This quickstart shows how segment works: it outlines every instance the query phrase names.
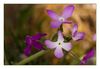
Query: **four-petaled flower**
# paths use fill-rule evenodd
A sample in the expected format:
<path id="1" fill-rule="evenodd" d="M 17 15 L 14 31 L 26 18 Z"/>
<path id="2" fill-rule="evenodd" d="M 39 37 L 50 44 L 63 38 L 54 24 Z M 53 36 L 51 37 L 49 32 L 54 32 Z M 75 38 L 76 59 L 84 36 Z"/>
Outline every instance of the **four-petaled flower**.
<path id="1" fill-rule="evenodd" d="M 72 31 L 72 39 L 78 41 L 78 40 L 82 40 L 84 38 L 85 34 L 84 32 L 78 32 L 78 25 L 76 24 L 74 24 Z"/>
<path id="2" fill-rule="evenodd" d="M 61 27 L 59 26 L 63 23 L 71 23 L 71 21 L 65 20 L 70 17 L 71 17 L 74 10 L 74 5 L 70 5 L 66 7 L 65 6 L 63 13 L 62 11 L 62 15 L 61 16 L 57 15 L 54 11 L 50 10 L 47 10 L 48 15 L 54 20 L 51 22 L 51 26 L 52 28 L 56 28 Z"/>
<path id="3" fill-rule="evenodd" d="M 96 50 L 92 49 L 90 51 L 86 53 L 86 54 L 82 59 L 80 63 L 81 64 L 86 64 L 90 58 L 94 57 L 95 51 Z"/>
<path id="4" fill-rule="evenodd" d="M 56 48 L 55 49 L 54 53 L 57 58 L 59 58 L 63 57 L 64 54 L 63 53 L 62 49 L 67 50 L 65 51 L 70 51 L 72 47 L 71 43 L 70 42 L 66 43 L 64 43 L 64 39 L 62 34 L 61 31 L 58 31 L 58 40 L 55 42 L 49 41 L 51 40 L 46 40 L 45 43 L 48 48 L 52 49 Z"/>
<path id="5" fill-rule="evenodd" d="M 27 35 L 25 39 L 26 47 L 24 50 L 24 54 L 27 56 L 31 53 L 31 49 L 33 45 L 34 47 L 35 48 L 39 50 L 42 50 L 43 48 L 43 43 L 42 45 L 39 41 L 42 37 L 46 35 L 47 34 L 38 33 L 38 34 L 31 36 Z"/>

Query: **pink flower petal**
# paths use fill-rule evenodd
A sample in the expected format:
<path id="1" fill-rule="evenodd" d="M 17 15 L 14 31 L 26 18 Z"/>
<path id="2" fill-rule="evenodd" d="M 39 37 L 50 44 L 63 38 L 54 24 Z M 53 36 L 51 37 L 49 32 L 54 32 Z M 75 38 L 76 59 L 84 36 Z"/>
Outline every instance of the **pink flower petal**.
<path id="1" fill-rule="evenodd" d="M 74 10 L 74 5 L 69 5 L 71 6 L 66 6 L 64 9 L 63 14 L 62 12 L 62 17 L 66 18 L 71 17 Z"/>
<path id="2" fill-rule="evenodd" d="M 32 40 L 39 40 L 43 37 L 47 35 L 48 34 L 43 33 L 39 33 L 38 31 L 38 33 L 32 36 Z"/>
<path id="3" fill-rule="evenodd" d="M 76 34 L 78 29 L 78 25 L 76 24 L 74 24 L 72 31 L 72 36 L 76 36 L 74 35 Z"/>
<path id="4" fill-rule="evenodd" d="M 73 48 L 72 47 L 71 43 L 63 43 L 62 48 L 67 51 L 69 51 Z"/>
<path id="5" fill-rule="evenodd" d="M 78 34 L 77 32 L 73 38 L 72 36 L 73 40 L 82 40 L 84 38 L 85 34 L 86 33 L 80 32 Z"/>
<path id="6" fill-rule="evenodd" d="M 96 41 L 96 34 L 93 35 L 93 40 Z"/>
<path id="7" fill-rule="evenodd" d="M 32 45 L 32 41 L 31 36 L 27 35 L 25 39 L 25 42 L 27 46 L 31 46 Z"/>
<path id="8" fill-rule="evenodd" d="M 85 54 L 85 55 L 82 59 L 80 63 L 81 64 L 86 64 L 90 58 L 94 57 L 95 53 L 95 49 L 94 48 L 92 49 L 88 52 Z"/>
<path id="9" fill-rule="evenodd" d="M 58 20 L 58 16 L 59 17 L 55 12 L 51 10 L 47 10 L 48 15 L 54 20 Z"/>
<path id="10" fill-rule="evenodd" d="M 33 40 L 32 45 L 33 43 L 34 48 L 38 50 L 43 50 L 43 44 L 37 41 Z"/>
<path id="11" fill-rule="evenodd" d="M 57 47 L 57 43 L 55 42 L 49 41 L 51 40 L 47 40 L 46 39 L 45 44 L 48 48 L 52 49 Z"/>
<path id="12" fill-rule="evenodd" d="M 58 58 L 64 57 L 62 56 L 64 55 L 62 49 L 62 48 L 58 46 L 58 48 L 57 46 L 54 52 L 55 56 Z"/>
<path id="13" fill-rule="evenodd" d="M 31 47 L 26 47 L 24 50 L 24 54 L 27 56 L 29 56 L 31 52 Z"/>
<path id="14" fill-rule="evenodd" d="M 61 31 L 58 31 L 58 41 L 62 41 L 60 42 L 64 41 L 63 35 Z"/>
<path id="15" fill-rule="evenodd" d="M 51 24 L 52 29 L 53 28 L 56 28 L 61 27 L 59 26 L 63 23 L 56 21 L 52 21 Z"/>

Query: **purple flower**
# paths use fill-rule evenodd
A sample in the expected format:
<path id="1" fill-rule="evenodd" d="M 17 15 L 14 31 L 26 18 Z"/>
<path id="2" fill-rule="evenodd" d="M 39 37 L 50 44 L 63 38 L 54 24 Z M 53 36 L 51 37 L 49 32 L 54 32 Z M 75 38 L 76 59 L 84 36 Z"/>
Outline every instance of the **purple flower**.
<path id="1" fill-rule="evenodd" d="M 39 50 L 42 50 L 43 48 L 43 43 L 42 45 L 39 41 L 42 37 L 46 35 L 46 34 L 39 33 L 33 36 L 31 36 L 27 35 L 25 39 L 26 47 L 24 50 L 24 53 L 27 57 L 31 52 L 32 45 L 33 46 L 35 46 L 33 47 Z"/>
<path id="2" fill-rule="evenodd" d="M 70 51 L 72 47 L 71 43 L 67 42 L 69 43 L 64 43 L 64 39 L 62 34 L 61 31 L 58 31 L 58 40 L 55 42 L 51 42 L 53 41 L 47 40 L 45 41 L 45 45 L 47 45 L 47 47 L 51 49 L 55 49 L 54 54 L 57 58 L 59 58 L 63 57 L 64 54 L 63 53 L 62 49 L 67 50 L 65 51 Z"/>
<path id="3" fill-rule="evenodd" d="M 81 61 L 80 64 L 86 64 L 88 60 L 94 56 L 95 51 L 96 50 L 92 49 L 90 51 L 86 53 L 86 54 Z"/>
<path id="4" fill-rule="evenodd" d="M 82 40 L 84 38 L 85 34 L 84 32 L 78 32 L 78 25 L 76 24 L 74 24 L 72 31 L 72 39 L 77 41 L 78 40 Z"/>
<path id="5" fill-rule="evenodd" d="M 96 41 L 96 34 L 94 34 L 93 37 L 93 41 Z"/>
<path id="6" fill-rule="evenodd" d="M 51 26 L 52 28 L 56 28 L 61 27 L 59 26 L 63 23 L 71 23 L 71 21 L 67 21 L 66 19 L 72 16 L 72 14 L 74 10 L 74 6 L 72 5 L 68 5 L 70 6 L 65 7 L 63 12 L 62 12 L 61 16 L 57 15 L 54 11 L 50 10 L 47 10 L 48 15 L 54 20 L 51 22 Z"/>

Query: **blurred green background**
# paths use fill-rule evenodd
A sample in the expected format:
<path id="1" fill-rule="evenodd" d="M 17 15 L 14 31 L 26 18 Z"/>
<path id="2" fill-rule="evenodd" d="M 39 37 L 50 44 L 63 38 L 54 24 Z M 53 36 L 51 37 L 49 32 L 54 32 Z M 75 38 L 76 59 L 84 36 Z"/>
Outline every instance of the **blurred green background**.
<path id="1" fill-rule="evenodd" d="M 28 35 L 33 35 L 39 32 L 47 33 L 46 39 L 50 39 L 53 34 L 53 33 L 57 32 L 57 29 L 54 29 L 50 27 L 50 22 L 51 20 L 49 16 L 47 15 L 46 10 L 46 9 L 50 9 L 53 10 L 59 14 L 63 10 L 64 6 L 67 6 L 67 4 L 4 4 L 4 64 L 7 65 L 12 65 L 26 58 L 27 58 L 23 53 L 24 48 L 26 47 L 25 42 L 25 36 Z M 71 18 L 68 19 L 73 21 L 73 23 L 77 23 L 79 25 L 78 30 L 79 31 L 87 33 L 84 39 L 85 40 L 77 41 L 72 41 L 73 49 L 71 50 L 75 52 L 74 53 L 78 55 L 79 58 L 81 58 L 90 48 L 95 47 L 96 47 L 96 41 L 95 43 L 92 39 L 93 34 L 97 33 L 96 32 L 96 5 L 94 4 L 75 4 L 75 9 L 73 14 Z M 68 54 L 65 54 L 64 58 L 58 59 L 54 56 L 53 51 L 50 51 L 49 54 L 46 54 L 29 63 L 26 64 L 29 65 L 52 65 L 50 64 L 57 65 L 67 65 L 65 64 L 71 65 L 69 64 L 73 65 L 77 64 L 77 60 L 73 59 L 73 57 Z M 63 25 L 63 26 L 64 32 L 62 33 L 66 35 L 70 31 L 66 30 L 66 26 L 68 28 L 72 27 L 72 25 L 66 24 Z M 31 55 L 36 53 L 39 51 L 33 48 Z M 95 65 L 96 63 L 96 56 L 92 59 L 94 62 Z"/>

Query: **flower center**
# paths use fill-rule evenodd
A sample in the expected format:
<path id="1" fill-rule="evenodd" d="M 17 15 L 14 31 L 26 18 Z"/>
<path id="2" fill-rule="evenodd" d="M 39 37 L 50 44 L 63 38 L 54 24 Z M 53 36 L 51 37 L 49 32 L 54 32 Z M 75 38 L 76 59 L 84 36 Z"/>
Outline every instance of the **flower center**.
<path id="1" fill-rule="evenodd" d="M 65 20 L 62 16 L 61 18 L 60 16 L 59 21 L 64 22 Z"/>
<path id="2" fill-rule="evenodd" d="M 58 42 L 58 44 L 61 48 L 62 47 L 62 43 L 60 42 Z"/>

